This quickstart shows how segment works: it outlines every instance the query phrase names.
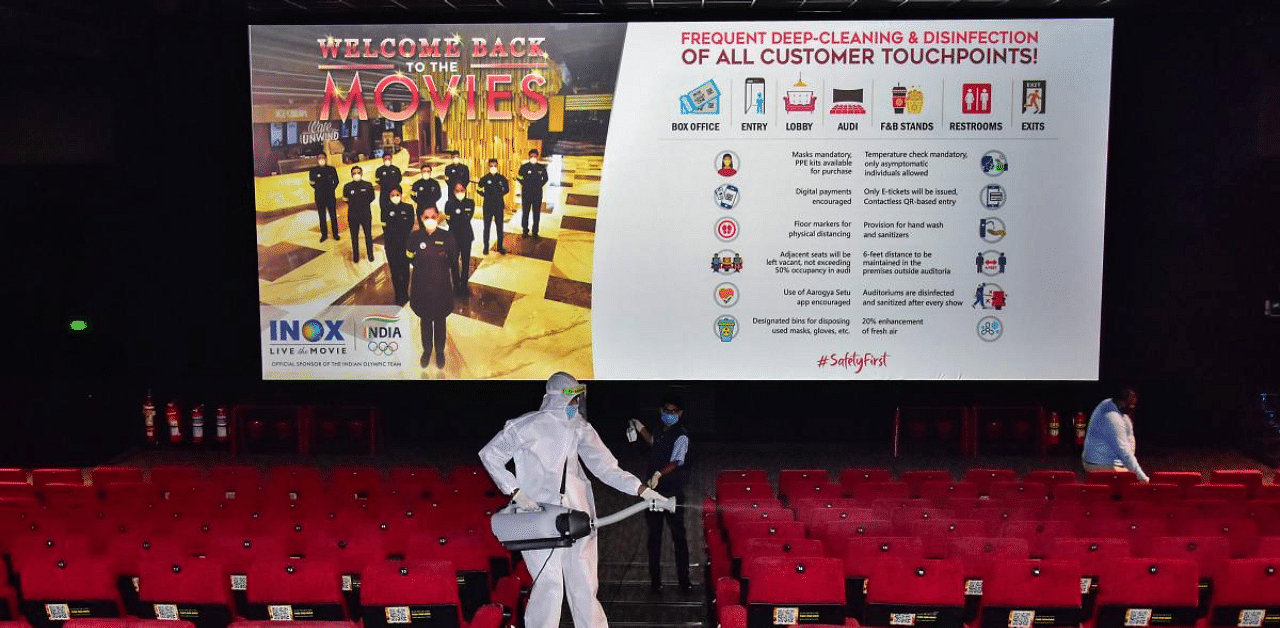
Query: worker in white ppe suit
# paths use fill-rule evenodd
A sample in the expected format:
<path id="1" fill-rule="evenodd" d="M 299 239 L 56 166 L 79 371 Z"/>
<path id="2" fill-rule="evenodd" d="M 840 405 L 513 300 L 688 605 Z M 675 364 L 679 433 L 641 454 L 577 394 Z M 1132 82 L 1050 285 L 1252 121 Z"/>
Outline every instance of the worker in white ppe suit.
<path id="1" fill-rule="evenodd" d="M 538 503 L 556 504 L 586 512 L 594 519 L 596 514 L 590 483 L 583 469 L 583 463 L 599 479 L 616 489 L 654 502 L 667 503 L 667 499 L 650 489 L 635 476 L 621 469 L 616 459 L 602 442 L 595 429 L 577 413 L 586 388 L 568 373 L 559 372 L 550 377 L 540 409 L 506 422 L 505 426 L 479 453 L 481 460 L 500 490 L 510 495 L 517 508 L 527 510 L 539 509 Z M 575 628 L 606 628 L 608 623 L 601 605 L 596 597 L 598 588 L 598 548 L 596 530 L 567 548 L 524 550 L 523 557 L 535 580 L 525 612 L 525 625 L 531 628 L 553 628 L 559 625 L 563 598 L 566 592 Z M 506 469 L 506 463 L 514 458 L 515 476 Z"/>

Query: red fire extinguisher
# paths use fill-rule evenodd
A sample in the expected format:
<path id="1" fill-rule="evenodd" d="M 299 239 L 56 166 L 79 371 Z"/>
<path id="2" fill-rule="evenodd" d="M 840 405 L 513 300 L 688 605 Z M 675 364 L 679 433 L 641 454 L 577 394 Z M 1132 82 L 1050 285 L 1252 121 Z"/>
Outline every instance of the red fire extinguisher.
<path id="1" fill-rule="evenodd" d="M 1047 431 L 1046 442 L 1049 447 L 1057 447 L 1060 442 L 1060 430 L 1061 424 L 1059 415 L 1056 411 L 1052 411 L 1049 416 L 1047 426 Z"/>
<path id="2" fill-rule="evenodd" d="M 176 401 L 169 401 L 166 407 L 166 415 L 169 431 L 169 441 L 173 444 L 178 444 L 182 442 L 180 411 Z"/>
<path id="3" fill-rule="evenodd" d="M 148 444 L 152 445 L 157 444 L 157 437 L 155 421 L 157 413 L 153 398 L 149 389 L 142 405 L 142 412 L 144 420 L 145 437 Z"/>
<path id="4" fill-rule="evenodd" d="M 1076 446 L 1080 447 L 1084 446 L 1087 424 L 1087 420 L 1083 412 L 1077 412 L 1074 416 L 1074 424 L 1076 436 Z"/>
<path id="5" fill-rule="evenodd" d="M 216 416 L 215 420 L 216 426 L 216 441 L 219 443 L 227 443 L 229 439 L 228 426 L 228 421 L 226 409 L 225 405 L 218 405 L 216 411 Z"/>
<path id="6" fill-rule="evenodd" d="M 191 417 L 192 437 L 192 443 L 196 445 L 201 445 L 204 441 L 204 409 L 203 405 L 199 404 L 193 408 Z"/>

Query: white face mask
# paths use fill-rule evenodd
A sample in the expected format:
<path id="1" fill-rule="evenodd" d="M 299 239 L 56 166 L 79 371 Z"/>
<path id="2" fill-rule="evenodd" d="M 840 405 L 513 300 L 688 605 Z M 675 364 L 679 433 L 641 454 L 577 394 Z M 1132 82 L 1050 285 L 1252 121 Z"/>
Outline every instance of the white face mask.
<path id="1" fill-rule="evenodd" d="M 423 223 L 425 229 L 429 232 L 435 231 L 438 226 L 438 222 L 434 219 L 426 219 Z"/>
<path id="2" fill-rule="evenodd" d="M 498 168 L 496 167 L 491 167 L 490 166 L 489 171 L 491 174 L 495 174 L 498 172 Z"/>
<path id="3" fill-rule="evenodd" d="M 454 157 L 452 161 L 453 161 L 454 164 L 456 164 L 460 163 L 460 158 L 458 157 Z"/>
<path id="4" fill-rule="evenodd" d="M 531 164 L 536 164 L 539 158 L 535 157 L 530 157 L 527 161 Z"/>
<path id="5" fill-rule="evenodd" d="M 356 173 L 352 175 L 353 180 L 356 181 L 360 181 L 362 178 L 362 174 L 360 173 Z"/>
<path id="6" fill-rule="evenodd" d="M 399 196 L 393 196 L 389 198 L 391 199 L 390 200 L 393 204 L 397 204 L 401 202 L 401 197 Z"/>
<path id="7" fill-rule="evenodd" d="M 431 177 L 431 173 L 429 171 L 425 171 L 421 173 L 421 178 L 426 179 L 432 178 Z"/>
<path id="8" fill-rule="evenodd" d="M 454 195 L 457 200 L 463 200 L 465 197 L 465 193 L 455 193 Z"/>
<path id="9" fill-rule="evenodd" d="M 384 160 L 384 166 L 389 166 L 392 164 L 391 160 Z"/>
<path id="10" fill-rule="evenodd" d="M 322 167 L 327 165 L 327 162 L 324 160 L 319 160 L 318 163 L 318 165 Z"/>

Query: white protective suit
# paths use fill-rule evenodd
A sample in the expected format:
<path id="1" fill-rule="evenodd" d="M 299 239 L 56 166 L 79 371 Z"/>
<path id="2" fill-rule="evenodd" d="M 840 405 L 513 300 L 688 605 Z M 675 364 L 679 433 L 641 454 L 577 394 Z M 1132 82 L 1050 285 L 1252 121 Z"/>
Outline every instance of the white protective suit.
<path id="1" fill-rule="evenodd" d="M 539 411 L 528 413 L 506 422 L 504 428 L 478 454 L 500 491 L 510 495 L 517 489 L 540 503 L 558 504 L 589 513 L 594 520 L 596 513 L 591 487 L 581 463 L 606 484 L 630 495 L 636 495 L 642 484 L 638 478 L 620 468 L 616 459 L 602 442 L 595 429 L 579 415 L 570 420 L 565 409 L 571 399 L 585 390 L 573 377 L 565 373 L 556 373 L 547 382 L 546 392 Z M 523 556 L 531 575 L 536 578 L 525 612 L 525 624 L 531 628 L 559 626 L 563 597 L 567 593 L 575 628 L 607 628 L 608 622 L 598 598 L 598 553 L 597 536 L 594 530 L 568 548 L 523 551 Z M 506 463 L 514 458 L 516 472 L 514 476 L 506 469 Z M 563 474 L 565 487 L 563 499 L 559 493 Z"/>

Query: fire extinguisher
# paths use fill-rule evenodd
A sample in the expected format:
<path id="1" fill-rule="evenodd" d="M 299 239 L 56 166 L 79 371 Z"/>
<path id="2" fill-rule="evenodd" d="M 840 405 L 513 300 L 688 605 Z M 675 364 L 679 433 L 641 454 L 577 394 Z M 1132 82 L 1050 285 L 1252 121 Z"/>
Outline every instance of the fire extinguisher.
<path id="1" fill-rule="evenodd" d="M 178 444 L 182 442 L 180 411 L 176 401 L 169 401 L 166 407 L 166 415 L 169 431 L 169 441 L 173 444 Z"/>
<path id="2" fill-rule="evenodd" d="M 1087 421 L 1084 412 L 1077 412 L 1074 416 L 1074 423 L 1076 439 L 1075 443 L 1077 447 L 1083 447 L 1085 440 Z"/>
<path id="3" fill-rule="evenodd" d="M 155 421 L 157 413 L 150 389 L 148 391 L 142 407 L 146 442 L 151 445 L 157 444 L 157 438 Z"/>
<path id="4" fill-rule="evenodd" d="M 204 441 L 204 408 L 202 404 L 198 404 L 193 408 L 191 417 L 192 437 L 192 444 L 197 445 L 202 445 Z"/>
<path id="5" fill-rule="evenodd" d="M 216 441 L 219 443 L 227 443 L 229 439 L 227 414 L 225 405 L 218 405 L 216 411 L 216 416 L 215 420 L 216 426 Z"/>
<path id="6" fill-rule="evenodd" d="M 1047 427 L 1047 445 L 1051 448 L 1057 447 L 1060 442 L 1060 430 L 1061 424 L 1059 415 L 1056 411 L 1052 411 L 1049 415 Z"/>

